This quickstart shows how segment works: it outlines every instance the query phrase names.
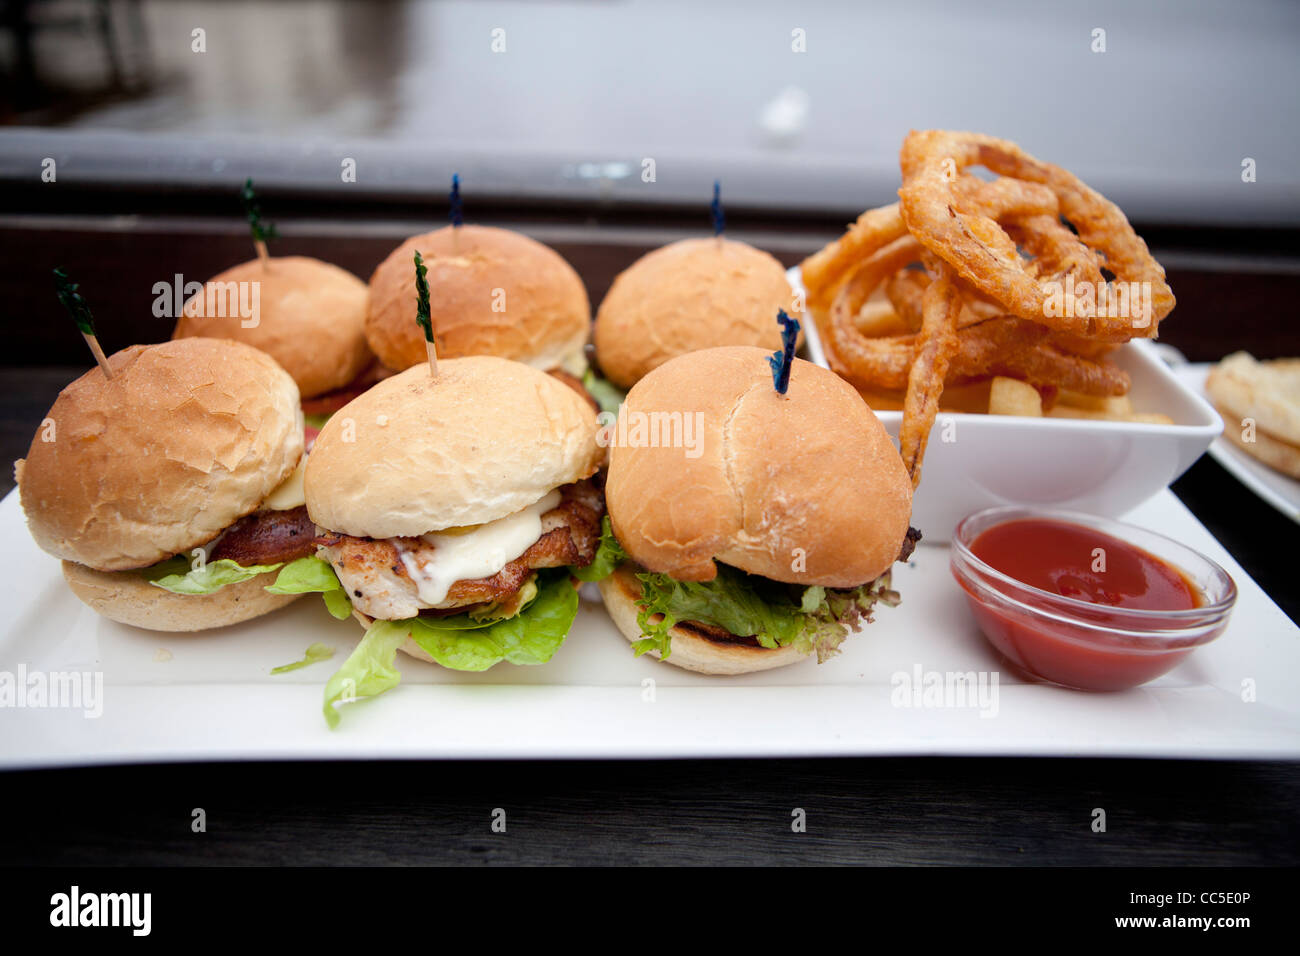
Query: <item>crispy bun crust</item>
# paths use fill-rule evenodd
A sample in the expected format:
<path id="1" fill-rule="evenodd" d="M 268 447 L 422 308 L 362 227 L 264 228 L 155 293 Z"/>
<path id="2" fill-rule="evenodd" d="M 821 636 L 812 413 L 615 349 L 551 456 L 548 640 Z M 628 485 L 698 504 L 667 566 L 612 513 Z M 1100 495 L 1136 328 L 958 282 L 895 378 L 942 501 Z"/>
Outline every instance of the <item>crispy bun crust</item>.
<path id="1" fill-rule="evenodd" d="M 715 675 L 732 675 L 771 669 L 796 662 L 806 657 L 792 645 L 773 649 L 714 641 L 692 630 L 678 626 L 671 629 L 671 653 L 666 662 L 688 670 Z M 623 564 L 611 576 L 597 583 L 610 617 L 630 642 L 638 641 L 642 635 L 637 619 L 641 587 L 631 566 Z M 650 651 L 652 655 L 659 658 L 658 651 Z"/>
<path id="2" fill-rule="evenodd" d="M 767 351 L 752 347 L 728 347 L 693 352 L 671 360 L 641 380 L 628 394 L 611 447 L 605 499 L 615 534 L 630 556 L 644 567 L 683 580 L 710 580 L 716 576 L 715 560 L 778 581 L 849 588 L 874 580 L 895 562 L 907 531 L 911 508 L 911 484 L 900 457 L 877 418 L 853 387 L 829 371 L 796 358 L 786 397 L 775 393 Z M 673 447 L 650 447 L 654 413 L 681 413 L 683 424 L 699 422 L 698 431 Z M 646 427 L 640 440 L 634 428 L 639 421 Z"/>
<path id="3" fill-rule="evenodd" d="M 318 437 L 305 469 L 305 500 L 311 519 L 327 530 L 365 537 L 414 536 L 449 527 L 476 524 L 498 519 L 534 503 L 552 490 L 595 473 L 603 450 L 596 445 L 596 413 L 576 392 L 552 376 L 520 363 L 486 355 L 439 361 L 436 381 L 425 363 L 382 381 L 334 414 Z"/>
<path id="4" fill-rule="evenodd" d="M 63 561 L 62 568 L 65 579 L 73 592 L 82 602 L 101 615 L 117 622 L 155 631 L 192 632 L 230 625 L 258 617 L 287 605 L 303 595 L 278 595 L 265 592 L 264 586 L 274 582 L 276 575 L 273 571 L 226 587 L 210 595 L 179 595 L 154 586 L 141 575 L 131 572 L 101 572 L 73 562 Z"/>
<path id="5" fill-rule="evenodd" d="M 66 387 L 49 412 L 50 432 L 43 426 L 33 439 L 27 458 L 16 463 L 15 472 L 28 525 L 37 545 L 52 555 L 107 572 L 140 568 L 207 542 L 239 518 L 252 512 L 295 469 L 304 451 L 303 420 L 297 389 L 289 375 L 263 352 L 236 342 L 199 338 L 127 348 L 108 359 L 115 376 L 110 382 L 97 366 Z"/>
<path id="6" fill-rule="evenodd" d="M 520 233 L 498 228 L 467 225 L 460 227 L 454 250 L 452 226 L 410 238 L 396 249 L 376 268 L 370 280 L 369 311 L 364 328 L 371 347 L 385 365 L 399 371 L 426 361 L 425 341 L 416 320 L 414 251 L 419 250 L 426 265 L 433 306 L 434 334 L 439 356 L 447 359 L 470 355 L 491 355 L 516 360 L 546 371 L 580 353 L 590 333 L 591 311 L 585 287 L 574 269 L 554 250 Z M 504 311 L 492 310 L 504 294 Z"/>
<path id="7" fill-rule="evenodd" d="M 221 309 L 217 299 L 209 310 L 204 292 L 192 297 L 186 304 L 172 338 L 202 337 L 237 340 L 268 353 L 293 377 L 303 398 L 309 398 L 350 384 L 374 359 L 365 338 L 364 328 L 368 298 L 367 287 L 359 278 L 336 266 L 310 257 L 272 257 L 266 267 L 257 259 L 234 266 L 209 280 L 209 284 L 236 282 L 259 282 L 259 311 L 257 326 L 245 329 L 238 311 L 227 307 L 221 310 L 235 313 L 225 316 L 203 314 Z"/>
<path id="8" fill-rule="evenodd" d="M 646 254 L 618 276 L 598 309 L 594 338 L 600 370 L 615 384 L 626 389 L 672 357 L 699 349 L 732 345 L 753 345 L 775 351 L 783 346 L 776 311 L 783 308 L 793 317 L 802 319 L 802 312 L 794 308 L 793 295 L 782 265 L 771 255 L 741 242 L 711 238 L 681 240 Z"/>

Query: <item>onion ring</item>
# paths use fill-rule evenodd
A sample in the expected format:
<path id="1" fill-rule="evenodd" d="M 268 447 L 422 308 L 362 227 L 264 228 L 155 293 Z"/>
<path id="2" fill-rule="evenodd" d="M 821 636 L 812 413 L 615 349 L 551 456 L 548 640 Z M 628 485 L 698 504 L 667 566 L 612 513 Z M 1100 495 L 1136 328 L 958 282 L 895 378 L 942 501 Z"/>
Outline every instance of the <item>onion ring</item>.
<path id="1" fill-rule="evenodd" d="M 1117 341 L 1156 336 L 1158 323 L 1176 304 L 1163 271 L 1119 208 L 1064 169 L 1036 160 L 1011 142 L 979 134 L 932 130 L 908 134 L 899 156 L 904 179 L 899 194 L 902 215 L 909 231 L 932 253 L 951 265 L 956 275 L 1002 305 L 1009 313 L 1074 334 Z M 1030 273 L 991 210 L 976 211 L 969 197 L 962 195 L 960 172 L 977 163 L 1005 177 L 1048 187 L 1058 199 L 1060 214 L 1077 229 L 1077 245 L 1104 258 L 1104 266 L 1116 279 L 1095 286 L 1094 306 L 1103 298 L 1111 305 L 1120 299 L 1114 283 L 1149 283 L 1149 312 L 1132 317 L 1107 314 L 1111 309 L 1088 308 L 1085 299 L 1078 309 L 1054 307 L 1061 294 L 1057 279 L 1039 279 Z M 1064 264 L 1087 262 L 1074 247 L 1067 255 L 1061 233 L 1054 231 L 1040 239 L 1040 243 L 1059 243 L 1043 254 Z M 1078 286 L 1095 283 L 1088 270 L 1064 272 Z"/>
<path id="2" fill-rule="evenodd" d="M 923 300 L 922 327 L 917 340 L 917 354 L 909 372 L 900 437 L 900 452 L 911 477 L 914 490 L 919 485 L 922 463 L 930 431 L 936 416 L 950 360 L 958 350 L 957 319 L 960 309 L 960 294 L 949 267 L 944 262 L 936 262 L 933 267 L 937 277 L 926 290 Z"/>

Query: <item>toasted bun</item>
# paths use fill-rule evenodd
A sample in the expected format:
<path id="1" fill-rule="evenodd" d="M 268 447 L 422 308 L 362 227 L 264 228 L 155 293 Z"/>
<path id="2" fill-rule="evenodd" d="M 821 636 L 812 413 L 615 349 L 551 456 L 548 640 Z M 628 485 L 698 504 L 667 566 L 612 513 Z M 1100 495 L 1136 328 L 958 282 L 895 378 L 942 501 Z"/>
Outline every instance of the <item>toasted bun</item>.
<path id="1" fill-rule="evenodd" d="M 852 588 L 875 579 L 895 562 L 907 533 L 911 507 L 911 485 L 898 453 L 870 408 L 847 382 L 821 367 L 795 359 L 787 395 L 776 394 L 766 351 L 751 346 L 701 350 L 671 360 L 641 380 L 629 393 L 612 440 L 605 499 L 615 534 L 630 556 L 646 568 L 684 580 L 711 580 L 716 574 L 714 559 L 776 581 Z M 651 427 L 654 413 L 680 414 L 684 428 L 675 448 Z"/>
<path id="2" fill-rule="evenodd" d="M 688 670 L 715 675 L 731 675 L 771 669 L 796 662 L 806 657 L 792 645 L 773 649 L 715 641 L 688 627 L 677 626 L 670 629 L 672 650 L 666 662 Z M 643 637 L 637 621 L 641 587 L 631 566 L 624 564 L 598 585 L 608 613 L 625 637 L 632 643 Z M 651 651 L 652 656 L 659 657 L 658 651 Z"/>
<path id="3" fill-rule="evenodd" d="M 305 493 L 308 512 L 316 524 L 335 532 L 367 537 L 415 536 L 439 529 L 494 521 L 536 502 L 551 490 L 594 474 L 600 459 L 595 411 L 570 388 L 548 374 L 519 363 L 488 356 L 440 360 L 436 381 L 425 363 L 380 382 L 334 415 L 321 432 L 305 467 Z"/>
<path id="4" fill-rule="evenodd" d="M 425 361 L 426 347 L 416 316 L 414 251 L 419 250 L 428 269 L 427 280 L 432 293 L 434 334 L 439 357 L 450 358 L 472 355 L 491 355 L 515 360 L 545 370 L 557 367 L 581 353 L 590 332 L 591 311 L 585 287 L 573 268 L 554 250 L 517 232 L 497 228 L 465 225 L 454 239 L 451 226 L 406 240 L 379 265 L 371 277 L 366 333 L 374 353 L 390 368 L 401 370 Z"/>
<path id="5" fill-rule="evenodd" d="M 188 300 L 172 336 L 176 339 L 195 337 L 230 339 L 256 347 L 271 356 L 293 377 L 303 398 L 309 398 L 350 384 L 374 359 L 363 334 L 368 297 L 366 285 L 351 273 L 331 264 L 307 257 L 272 257 L 266 267 L 257 259 L 237 265 L 208 281 L 203 292 Z M 226 304 L 221 283 L 258 283 L 256 326 L 246 329 L 239 310 Z M 238 291 L 229 301 L 238 304 Z M 248 291 L 245 301 L 253 304 Z"/>
<path id="6" fill-rule="evenodd" d="M 1258 361 L 1246 352 L 1238 352 L 1228 356 L 1211 369 L 1206 381 L 1206 392 L 1228 420 L 1239 423 L 1246 418 L 1254 419 L 1258 430 L 1268 433 L 1269 437 L 1290 445 L 1300 445 L 1300 359 L 1285 359 Z"/>
<path id="7" fill-rule="evenodd" d="M 52 555 L 105 571 L 140 568 L 207 542 L 239 518 L 252 512 L 297 467 L 305 445 L 298 391 L 289 375 L 264 353 L 240 343 L 201 338 L 127 348 L 108 359 L 115 375 L 111 381 L 96 367 L 63 389 L 31 445 L 27 458 L 15 464 L 23 509 L 36 544 Z"/>
<path id="8" fill-rule="evenodd" d="M 267 573 L 236 584 L 229 585 L 210 595 L 180 595 L 156 587 L 140 574 L 133 572 L 102 572 L 65 560 L 62 565 L 65 579 L 76 596 L 96 612 L 117 622 L 155 631 L 190 632 L 225 626 L 258 617 L 285 606 L 303 595 L 277 595 L 264 591 L 264 586 L 274 582 L 275 573 Z"/>
<path id="9" fill-rule="evenodd" d="M 740 242 L 713 238 L 681 240 L 646 254 L 617 277 L 598 310 L 594 336 L 598 362 L 604 375 L 617 385 L 626 389 L 674 356 L 705 348 L 733 345 L 759 346 L 774 351 L 782 347 L 781 330 L 776 320 L 778 308 L 800 319 L 803 313 L 795 308 L 784 268 L 772 255 Z"/>

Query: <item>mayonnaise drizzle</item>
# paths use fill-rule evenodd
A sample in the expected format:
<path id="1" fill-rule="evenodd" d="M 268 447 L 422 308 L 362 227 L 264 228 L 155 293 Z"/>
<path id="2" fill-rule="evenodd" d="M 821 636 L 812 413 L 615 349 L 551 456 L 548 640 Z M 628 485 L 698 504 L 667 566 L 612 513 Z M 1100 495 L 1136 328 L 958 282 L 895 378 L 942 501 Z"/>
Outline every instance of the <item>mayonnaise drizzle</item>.
<path id="1" fill-rule="evenodd" d="M 554 489 L 539 501 L 513 514 L 460 533 L 434 532 L 422 536 L 422 541 L 429 546 L 411 550 L 397 542 L 397 549 L 409 577 L 416 586 L 421 602 L 432 607 L 445 601 L 450 588 L 456 581 L 480 579 L 494 575 L 523 553 L 541 537 L 541 517 L 560 503 L 562 494 Z"/>

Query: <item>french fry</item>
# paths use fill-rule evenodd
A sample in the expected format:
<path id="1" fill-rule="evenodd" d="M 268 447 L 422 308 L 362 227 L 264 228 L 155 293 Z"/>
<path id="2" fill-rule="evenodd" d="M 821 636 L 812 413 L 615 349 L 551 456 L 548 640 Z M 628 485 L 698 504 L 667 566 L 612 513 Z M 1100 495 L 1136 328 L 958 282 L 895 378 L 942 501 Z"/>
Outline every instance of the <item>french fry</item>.
<path id="1" fill-rule="evenodd" d="M 1136 413 L 1131 411 L 1118 413 L 1078 408 L 1059 404 L 1046 414 L 1049 417 L 1067 419 L 1080 419 L 1170 425 L 1174 424 L 1173 420 L 1167 415 L 1156 413 Z"/>
<path id="2" fill-rule="evenodd" d="M 1114 415 L 1131 415 L 1134 411 L 1129 395 L 1115 396 L 1096 396 L 1068 390 L 1062 388 L 1058 393 L 1057 403 L 1079 409 L 1108 413 Z"/>
<path id="3" fill-rule="evenodd" d="M 994 377 L 989 394 L 989 414 L 1031 417 L 1043 417 L 1042 399 L 1037 389 L 1025 382 L 1015 379 L 1003 377 Z"/>

